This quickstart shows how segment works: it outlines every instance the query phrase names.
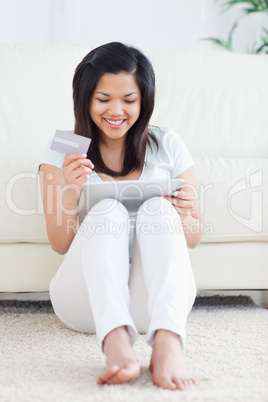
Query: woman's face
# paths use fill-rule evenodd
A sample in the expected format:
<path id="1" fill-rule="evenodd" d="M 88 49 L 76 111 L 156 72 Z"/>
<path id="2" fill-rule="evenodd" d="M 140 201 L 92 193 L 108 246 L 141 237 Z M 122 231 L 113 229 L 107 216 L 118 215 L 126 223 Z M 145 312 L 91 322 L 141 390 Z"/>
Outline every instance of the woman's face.
<path id="1" fill-rule="evenodd" d="M 92 97 L 89 107 L 89 112 L 92 119 L 99 129 L 103 141 L 110 139 L 115 140 L 123 139 L 129 130 L 137 120 L 140 114 L 141 100 L 141 94 L 139 89 L 132 74 L 124 72 L 117 74 L 104 74 L 101 78 Z"/>

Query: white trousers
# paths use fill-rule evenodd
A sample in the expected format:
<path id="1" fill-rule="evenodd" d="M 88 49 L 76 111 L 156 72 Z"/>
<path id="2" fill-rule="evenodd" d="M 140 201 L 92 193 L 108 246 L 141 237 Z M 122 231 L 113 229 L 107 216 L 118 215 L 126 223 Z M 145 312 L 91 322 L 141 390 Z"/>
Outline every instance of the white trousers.
<path id="1" fill-rule="evenodd" d="M 148 307 L 148 322 L 147 341 L 152 347 L 156 330 L 161 329 L 167 329 L 179 335 L 184 347 L 186 334 L 185 329 L 187 316 L 192 307 L 196 294 L 196 288 L 190 263 L 186 241 L 182 230 L 180 218 L 174 207 L 164 198 L 156 197 L 145 202 L 138 210 L 136 220 L 133 258 L 132 265 L 129 264 L 129 243 L 130 223 L 128 211 L 121 203 L 112 199 L 105 199 L 95 205 L 87 215 L 80 227 L 59 269 L 53 278 L 50 285 L 50 296 L 55 313 L 64 324 L 77 331 L 92 333 L 96 333 L 102 345 L 105 337 L 112 330 L 120 326 L 126 326 L 133 345 L 139 334 L 130 311 L 130 302 L 132 298 L 130 293 L 129 282 L 135 275 L 136 265 L 141 265 L 144 281 L 137 285 L 133 301 L 138 300 L 137 289 L 145 285 L 147 294 L 148 306 L 142 306 L 138 314 L 145 314 Z"/>

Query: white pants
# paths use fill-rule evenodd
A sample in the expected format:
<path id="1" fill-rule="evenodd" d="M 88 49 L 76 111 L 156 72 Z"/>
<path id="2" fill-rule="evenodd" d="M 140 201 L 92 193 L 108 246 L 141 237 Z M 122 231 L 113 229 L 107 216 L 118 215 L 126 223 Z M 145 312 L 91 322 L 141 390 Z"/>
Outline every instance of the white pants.
<path id="1" fill-rule="evenodd" d="M 105 337 L 110 331 L 120 326 L 126 326 L 133 345 L 139 335 L 130 312 L 130 303 L 129 276 L 135 275 L 135 266 L 137 262 L 135 250 L 137 247 L 140 255 L 142 270 L 148 296 L 148 308 L 149 326 L 147 336 L 147 341 L 152 347 L 156 330 L 161 329 L 167 329 L 179 335 L 184 346 L 185 340 L 185 329 L 187 316 L 192 307 L 196 294 L 196 288 L 189 259 L 185 237 L 182 231 L 180 217 L 170 202 L 163 198 L 156 197 L 145 202 L 137 211 L 134 245 L 134 256 L 131 267 L 129 263 L 129 216 L 127 211 L 121 203 L 112 199 L 105 199 L 94 206 L 83 221 L 59 269 L 53 278 L 50 285 L 50 296 L 55 313 L 64 324 L 73 329 L 81 332 L 96 333 L 102 345 Z M 141 315 L 146 311 L 146 306 L 142 306 Z"/>

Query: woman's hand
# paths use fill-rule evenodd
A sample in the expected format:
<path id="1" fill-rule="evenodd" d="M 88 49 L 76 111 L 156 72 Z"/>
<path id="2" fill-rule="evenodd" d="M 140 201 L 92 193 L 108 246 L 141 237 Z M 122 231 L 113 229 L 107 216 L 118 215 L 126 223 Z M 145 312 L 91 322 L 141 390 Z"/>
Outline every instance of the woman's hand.
<path id="1" fill-rule="evenodd" d="M 199 206 L 198 195 L 195 183 L 194 174 L 193 168 L 191 167 L 180 175 L 175 178 L 179 179 L 183 179 L 185 183 L 181 190 L 177 190 L 173 192 L 173 196 L 165 196 L 166 199 L 169 200 L 179 214 L 181 221 L 188 248 L 193 248 L 197 246 L 200 242 L 202 238 L 203 232 L 203 225 L 199 210 Z"/>
<path id="2" fill-rule="evenodd" d="M 88 159 L 86 154 L 76 153 L 66 154 L 62 167 L 63 175 L 66 185 L 73 185 L 81 191 L 83 185 L 86 181 L 90 179 L 92 171 L 94 167 L 93 163 Z"/>
<path id="3" fill-rule="evenodd" d="M 195 209 L 195 201 L 198 199 L 194 195 L 190 193 L 183 190 L 183 189 L 181 190 L 176 190 L 173 192 L 173 196 L 165 196 L 166 199 L 171 202 L 171 203 L 175 208 L 179 214 L 185 216 L 190 215 L 194 217 L 197 217 L 198 213 Z"/>

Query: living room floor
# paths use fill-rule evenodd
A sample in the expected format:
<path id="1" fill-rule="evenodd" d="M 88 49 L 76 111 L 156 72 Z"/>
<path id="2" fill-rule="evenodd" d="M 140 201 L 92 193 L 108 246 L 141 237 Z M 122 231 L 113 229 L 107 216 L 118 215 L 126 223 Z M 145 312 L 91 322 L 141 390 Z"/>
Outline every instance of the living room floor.
<path id="1" fill-rule="evenodd" d="M 4 401 L 48 402 L 57 400 L 86 402 L 90 401 L 129 402 L 140 402 L 151 400 L 155 402 L 184 400 L 190 402 L 210 401 L 217 402 L 239 402 L 243 401 L 258 402 L 267 400 L 267 328 L 268 310 L 259 307 L 255 304 L 260 302 L 261 292 L 255 291 L 198 292 L 198 297 L 187 321 L 187 347 L 184 354 L 186 366 L 199 385 L 183 391 L 172 391 L 161 389 L 153 384 L 148 367 L 152 350 L 146 342 L 146 335 L 140 335 L 133 348 L 141 365 L 141 376 L 128 383 L 113 386 L 96 384 L 96 378 L 105 368 L 105 358 L 95 334 L 86 334 L 73 331 L 63 325 L 53 312 L 50 302 L 48 293 L 30 294 L 0 294 L 1 314 L 0 313 L 2 363 L 0 369 L 0 399 Z M 35 301 L 26 301 L 33 297 Z M 17 299 L 10 301 L 11 296 Z M 228 297 L 219 297 L 224 294 Z"/>

